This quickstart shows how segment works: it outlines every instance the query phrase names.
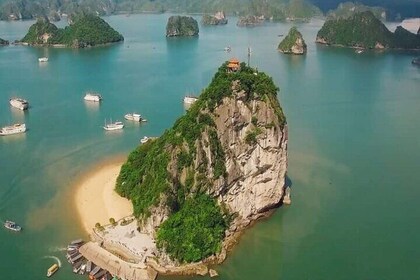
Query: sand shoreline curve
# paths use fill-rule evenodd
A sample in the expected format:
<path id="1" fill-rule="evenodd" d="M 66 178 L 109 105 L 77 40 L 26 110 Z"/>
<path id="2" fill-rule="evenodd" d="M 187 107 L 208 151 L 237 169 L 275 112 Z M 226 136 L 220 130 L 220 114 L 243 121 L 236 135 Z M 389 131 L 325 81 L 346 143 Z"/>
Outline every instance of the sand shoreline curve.
<path id="1" fill-rule="evenodd" d="M 109 219 L 113 218 L 117 220 L 133 214 L 133 207 L 131 201 L 118 195 L 114 190 L 116 181 L 122 165 L 126 159 L 119 157 L 112 160 L 108 160 L 95 166 L 90 172 L 81 176 L 74 186 L 74 202 L 79 218 L 84 229 L 89 235 L 97 222 L 102 225 L 109 224 Z"/>

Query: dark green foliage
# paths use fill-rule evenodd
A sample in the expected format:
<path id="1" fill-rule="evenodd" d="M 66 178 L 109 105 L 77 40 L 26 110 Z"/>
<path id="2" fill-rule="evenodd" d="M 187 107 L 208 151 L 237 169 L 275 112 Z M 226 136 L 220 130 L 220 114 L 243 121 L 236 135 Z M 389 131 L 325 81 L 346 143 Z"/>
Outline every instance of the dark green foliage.
<path id="1" fill-rule="evenodd" d="M 167 190 L 169 187 L 167 167 L 169 160 L 169 155 L 164 148 L 165 140 L 164 137 L 157 140 L 148 142 L 140 146 L 130 154 L 127 161 L 122 167 L 116 183 L 116 191 L 122 196 L 131 199 L 134 207 L 134 214 L 136 217 L 143 216 L 148 216 L 148 208 L 158 202 L 159 195 Z"/>
<path id="2" fill-rule="evenodd" d="M 212 160 L 213 160 L 212 164 L 214 171 L 214 178 L 216 179 L 220 177 L 220 176 L 224 176 L 226 172 L 225 161 L 225 157 L 223 149 L 221 144 L 218 138 L 217 133 L 214 129 L 209 129 L 208 133 L 210 142 L 210 149 L 212 156 Z"/>
<path id="3" fill-rule="evenodd" d="M 307 47 L 302 35 L 297 29 L 296 27 L 292 27 L 287 35 L 280 43 L 278 47 L 278 49 L 282 51 L 283 52 L 288 53 L 292 52 L 292 48 L 296 43 L 296 42 L 299 38 L 302 40 L 303 44 L 303 48 L 306 50 Z"/>
<path id="4" fill-rule="evenodd" d="M 125 38 L 110 26 L 104 20 L 97 16 L 86 14 L 88 15 L 79 15 L 74 18 L 74 23 L 62 29 L 57 28 L 54 24 L 50 23 L 46 18 L 39 19 L 35 24 L 30 27 L 28 32 L 24 38 L 20 41 L 32 44 L 59 44 L 71 47 L 80 48 L 121 41 Z M 49 34 L 48 41 L 44 42 L 42 36 L 45 34 Z"/>
<path id="5" fill-rule="evenodd" d="M 0 39 L 0 46 L 8 45 L 10 43 L 8 41 L 1 38 Z"/>
<path id="6" fill-rule="evenodd" d="M 249 145 L 254 145 L 257 141 L 257 136 L 262 133 L 262 132 L 261 128 L 257 127 L 254 130 L 250 131 L 248 131 L 245 137 L 245 142 Z"/>
<path id="7" fill-rule="evenodd" d="M 228 225 L 228 221 L 223 215 L 221 209 L 217 204 L 216 201 L 207 195 L 201 194 L 196 197 L 187 199 L 180 211 L 170 216 L 160 227 L 157 233 L 157 245 L 160 249 L 164 248 L 171 258 L 179 260 L 181 262 L 196 262 L 214 254 L 220 251 L 221 247 L 221 243 L 224 237 L 224 232 Z"/>
<path id="8" fill-rule="evenodd" d="M 43 33 L 44 34 L 50 34 L 51 38 L 49 40 L 57 36 L 59 36 L 60 30 L 53 24 L 48 21 L 48 19 L 43 18 L 39 18 L 36 23 L 31 26 L 30 27 L 27 34 L 25 36 L 21 41 L 24 42 L 31 44 L 43 44 L 44 42 L 42 38 Z"/>
<path id="9" fill-rule="evenodd" d="M 166 36 L 170 37 L 173 36 L 197 36 L 199 32 L 198 24 L 196 20 L 194 18 L 186 16 L 171 16 L 168 20 L 166 28 Z"/>
<path id="10" fill-rule="evenodd" d="M 358 13 L 346 19 L 330 20 L 326 21 L 317 36 L 318 41 L 323 40 L 328 44 L 335 45 L 339 45 L 352 47 L 373 48 L 379 43 L 386 48 L 420 49 L 420 37 L 407 31 L 400 27 L 396 30 L 395 34 L 389 31 L 384 24 L 369 11 L 361 13 Z"/>

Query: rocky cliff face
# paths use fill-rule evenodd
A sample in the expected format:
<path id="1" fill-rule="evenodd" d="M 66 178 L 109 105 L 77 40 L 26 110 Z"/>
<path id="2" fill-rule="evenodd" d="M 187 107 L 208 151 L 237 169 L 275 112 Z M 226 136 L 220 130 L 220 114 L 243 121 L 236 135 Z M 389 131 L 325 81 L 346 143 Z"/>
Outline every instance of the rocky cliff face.
<path id="1" fill-rule="evenodd" d="M 249 16 L 243 16 L 239 18 L 237 22 L 237 26 L 242 27 L 251 27 L 255 26 L 262 25 L 265 19 L 265 17 L 263 16 L 247 15 Z"/>
<path id="2" fill-rule="evenodd" d="M 174 126 L 158 139 L 139 148 L 131 154 L 127 162 L 122 168 L 117 183 L 117 191 L 133 201 L 135 214 L 139 217 L 141 231 L 157 236 L 157 244 L 173 258 L 188 262 L 197 261 L 222 252 L 218 243 L 248 226 L 251 222 L 267 214 L 269 210 L 279 206 L 284 195 L 287 164 L 287 127 L 285 118 L 276 96 L 277 89 L 270 77 L 241 63 L 239 70 L 232 71 L 226 62 L 216 74 L 209 86 L 183 117 L 177 120 Z M 190 211 L 195 211 L 204 217 L 187 230 L 181 225 L 198 217 L 188 216 Z M 185 246 L 198 246 L 190 255 L 183 253 L 188 250 L 173 248 L 188 238 L 192 238 Z M 201 237 L 216 228 L 219 232 L 200 241 Z M 201 252 L 207 241 L 215 239 L 215 243 L 207 244 L 210 249 Z M 196 235 L 192 231 L 205 227 L 207 230 Z M 214 213 L 209 217 L 205 216 L 210 210 Z M 184 211 L 192 203 L 194 208 Z M 220 215 L 224 216 L 224 221 L 220 219 Z"/>
<path id="3" fill-rule="evenodd" d="M 219 11 L 214 15 L 203 15 L 202 20 L 202 24 L 205 25 L 224 25 L 228 23 L 228 19 L 226 17 L 224 12 L 223 11 Z"/>
<path id="4" fill-rule="evenodd" d="M 186 16 L 171 16 L 168 20 L 168 22 L 166 28 L 166 37 L 183 36 L 197 36 L 199 33 L 199 29 L 197 21 L 194 18 Z"/>
<path id="5" fill-rule="evenodd" d="M 303 38 L 302 34 L 298 31 L 296 27 L 292 27 L 289 31 L 288 35 L 287 35 L 279 45 L 278 48 L 279 51 L 286 54 L 290 54 L 301 55 L 307 52 L 307 46 Z"/>

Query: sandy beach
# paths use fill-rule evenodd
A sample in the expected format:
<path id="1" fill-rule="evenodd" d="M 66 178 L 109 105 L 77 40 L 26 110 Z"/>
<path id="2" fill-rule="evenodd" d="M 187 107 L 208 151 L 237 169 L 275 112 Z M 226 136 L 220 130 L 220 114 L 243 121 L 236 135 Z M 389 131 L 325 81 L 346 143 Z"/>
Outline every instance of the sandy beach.
<path id="1" fill-rule="evenodd" d="M 133 213 L 132 203 L 127 199 L 119 196 L 114 190 L 116 180 L 124 160 L 118 160 L 120 161 L 108 162 L 99 166 L 90 173 L 83 176 L 80 181 L 76 183 L 74 200 L 77 211 L 84 229 L 89 233 L 98 221 L 101 225 L 108 224 L 110 218 L 114 218 L 116 221 Z"/>

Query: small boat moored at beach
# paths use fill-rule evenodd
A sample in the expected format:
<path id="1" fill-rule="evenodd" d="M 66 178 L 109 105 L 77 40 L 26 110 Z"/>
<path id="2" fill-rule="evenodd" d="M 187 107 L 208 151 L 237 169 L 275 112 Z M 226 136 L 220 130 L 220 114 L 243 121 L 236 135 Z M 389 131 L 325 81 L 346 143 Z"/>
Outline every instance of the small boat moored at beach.
<path id="1" fill-rule="evenodd" d="M 364 52 L 364 50 L 359 48 L 360 49 L 356 49 L 355 53 L 358 54 L 360 54 Z"/>
<path id="2" fill-rule="evenodd" d="M 140 114 L 134 113 L 130 113 L 128 114 L 127 114 L 123 117 L 127 120 L 139 122 L 146 122 L 147 120 L 143 118 L 142 117 Z"/>
<path id="3" fill-rule="evenodd" d="M 89 101 L 96 102 L 100 102 L 102 100 L 102 96 L 100 94 L 91 92 L 87 92 L 84 97 L 84 100 Z"/>
<path id="4" fill-rule="evenodd" d="M 4 227 L 10 230 L 18 232 L 22 230 L 22 227 L 15 223 L 15 222 L 7 220 L 6 222 L 5 220 Z"/>
<path id="5" fill-rule="evenodd" d="M 11 98 L 9 99 L 9 103 L 10 103 L 12 107 L 22 110 L 24 110 L 28 109 L 29 105 L 28 101 L 24 99 L 15 97 L 16 98 Z"/>
<path id="6" fill-rule="evenodd" d="M 7 126 L 0 128 L 0 136 L 4 136 L 16 134 L 22 133 L 26 132 L 26 125 L 24 124 L 13 124 L 15 125 Z"/>
<path id="7" fill-rule="evenodd" d="M 183 100 L 184 104 L 191 104 L 195 103 L 198 99 L 197 97 L 193 96 L 185 96 Z"/>
<path id="8" fill-rule="evenodd" d="M 58 264 L 53 264 L 47 271 L 47 277 L 51 277 L 59 268 Z"/>
<path id="9" fill-rule="evenodd" d="M 103 127 L 105 130 L 110 131 L 119 130 L 124 128 L 124 124 L 123 123 L 119 121 L 114 122 L 110 121 L 112 122 L 107 124 L 105 121 L 105 125 Z"/>
<path id="10" fill-rule="evenodd" d="M 143 144 L 146 143 L 151 139 L 149 137 L 145 136 L 139 141 Z"/>
<path id="11" fill-rule="evenodd" d="M 48 62 L 48 57 L 42 57 L 38 58 L 38 61 L 41 62 Z"/>

